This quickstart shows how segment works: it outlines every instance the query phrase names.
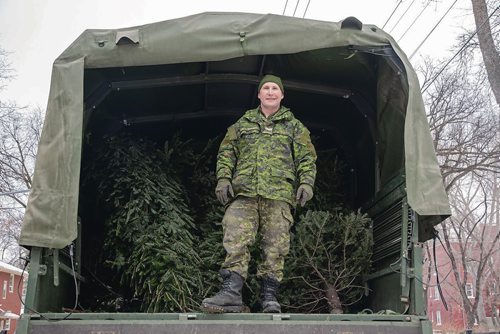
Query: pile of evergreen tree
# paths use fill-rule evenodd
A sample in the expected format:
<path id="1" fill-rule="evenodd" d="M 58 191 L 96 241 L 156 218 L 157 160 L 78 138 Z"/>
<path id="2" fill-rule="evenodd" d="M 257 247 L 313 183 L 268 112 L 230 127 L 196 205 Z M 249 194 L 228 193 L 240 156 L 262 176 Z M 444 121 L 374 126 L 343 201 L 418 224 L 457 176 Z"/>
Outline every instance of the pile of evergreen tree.
<path id="1" fill-rule="evenodd" d="M 102 244 L 101 256 L 94 271 L 108 274 L 100 282 L 116 291 L 106 296 L 96 296 L 97 303 L 89 308 L 116 312 L 116 299 L 135 301 L 126 311 L 167 312 L 198 311 L 201 300 L 217 291 L 220 285 L 218 271 L 225 255 L 222 243 L 222 226 L 223 208 L 214 197 L 215 179 L 215 161 L 220 137 L 202 143 L 191 140 L 182 141 L 178 135 L 171 138 L 160 150 L 155 142 L 125 134 L 109 138 L 95 146 L 83 179 L 95 185 L 100 202 L 98 210 L 105 216 L 105 234 Z M 338 311 L 359 299 L 362 294 L 361 277 L 369 268 L 371 252 L 371 238 L 368 219 L 365 215 L 347 210 L 343 204 L 343 167 L 334 152 L 319 152 L 317 182 L 314 199 L 304 208 L 297 210 L 292 233 L 292 247 L 285 266 L 286 273 L 280 296 L 285 311 L 311 313 Z M 245 301 L 253 311 L 258 311 L 260 283 L 255 277 L 256 263 L 260 258 L 258 240 L 251 250 L 253 259 L 244 291 Z M 338 298 L 330 298 L 334 291 Z"/>
<path id="2" fill-rule="evenodd" d="M 98 181 L 97 190 L 104 204 L 101 212 L 106 213 L 105 226 L 106 232 L 101 260 L 103 265 L 115 271 L 120 279 L 120 284 L 129 288 L 132 293 L 126 299 L 138 299 L 142 311 L 154 312 L 167 311 L 194 311 L 198 305 L 196 297 L 204 283 L 198 267 L 202 264 L 196 248 L 197 241 L 193 231 L 195 227 L 184 188 L 180 181 L 180 176 L 172 164 L 172 148 L 165 151 L 158 150 L 152 142 L 128 136 L 108 138 L 97 150 L 91 174 L 93 179 Z"/>

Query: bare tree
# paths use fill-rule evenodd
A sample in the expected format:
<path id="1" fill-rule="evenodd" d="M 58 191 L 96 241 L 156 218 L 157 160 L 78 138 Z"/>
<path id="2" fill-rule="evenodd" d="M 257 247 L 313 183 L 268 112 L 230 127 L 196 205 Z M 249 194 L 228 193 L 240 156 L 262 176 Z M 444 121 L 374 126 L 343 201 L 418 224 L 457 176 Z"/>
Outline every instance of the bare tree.
<path id="1" fill-rule="evenodd" d="M 488 275 L 486 278 L 487 289 L 486 290 L 485 302 L 491 311 L 493 325 L 500 329 L 500 318 L 495 310 L 500 304 L 500 255 L 498 249 L 496 255 L 491 257 L 488 261 L 487 265 Z M 498 178 L 494 178 L 492 182 L 492 195 L 494 200 L 490 212 L 489 220 L 499 228 L 500 228 L 500 182 Z"/>
<path id="2" fill-rule="evenodd" d="M 0 191 L 5 193 L 14 191 L 18 189 L 30 189 L 32 182 L 32 176 L 43 118 L 42 111 L 39 107 L 33 110 L 16 108 L 11 108 L 8 114 L 6 114 L 0 123 L 0 185 Z M 18 194 L 14 193 L 8 196 L 20 205 L 25 206 L 26 204 L 23 197 Z"/>
<path id="3" fill-rule="evenodd" d="M 456 283 L 455 287 L 459 294 L 467 319 L 467 326 L 470 330 L 477 319 L 481 319 L 478 315 L 478 306 L 482 304 L 482 294 L 485 289 L 486 279 L 492 275 L 496 275 L 495 268 L 491 265 L 500 254 L 499 243 L 500 229 L 496 222 L 489 220 L 496 215 L 494 202 L 499 200 L 493 197 L 492 179 L 473 174 L 470 178 L 462 178 L 457 187 L 453 188 L 451 199 L 454 215 L 448 222 L 441 225 L 447 251 L 450 258 L 453 275 Z M 466 290 L 466 284 L 472 284 L 475 298 L 471 298 L 471 293 Z"/>
<path id="4" fill-rule="evenodd" d="M 459 179 L 475 171 L 500 173 L 500 140 L 498 134 L 500 130 L 500 119 L 498 107 L 492 104 L 488 94 L 488 90 L 484 89 L 486 82 L 486 77 L 483 71 L 476 70 L 467 59 L 461 59 L 454 68 L 444 72 L 433 82 L 433 88 L 426 91 L 425 99 L 427 103 L 429 125 L 434 139 L 434 147 L 441 166 L 441 170 L 447 191 L 451 189 Z M 435 77 L 437 70 L 442 67 L 427 60 L 421 69 L 424 79 L 424 85 Z"/>
<path id="5" fill-rule="evenodd" d="M 445 247 L 450 259 L 451 270 L 454 280 L 452 287 L 456 292 L 455 296 L 465 311 L 467 318 L 467 326 L 470 330 L 478 317 L 478 308 L 488 279 L 498 274 L 488 262 L 500 256 L 498 249 L 499 242 L 498 195 L 494 181 L 500 172 L 500 113 L 497 105 L 492 102 L 487 85 L 486 75 L 481 67 L 475 67 L 467 57 L 462 57 L 436 79 L 436 68 L 443 68 L 427 60 L 422 69 L 424 84 L 430 80 L 435 80 L 425 96 L 427 102 L 429 123 L 434 139 L 434 143 L 452 208 L 453 216 L 440 225 L 444 237 Z M 477 295 L 476 299 L 470 299 L 467 290 L 472 282 Z"/>
<path id="6" fill-rule="evenodd" d="M 8 80 L 12 78 L 13 74 L 13 69 L 12 69 L 8 60 L 7 53 L 5 50 L 0 47 L 0 89 L 2 89 Z"/>
<path id="7" fill-rule="evenodd" d="M 18 107 L 14 102 L 3 102 L 0 98 L 0 221 L 0 259 L 13 264 L 19 257 L 20 249 L 17 243 L 19 236 L 23 214 L 27 199 L 27 190 L 31 188 L 36 153 L 41 131 L 43 112 L 40 108 L 31 109 Z M 0 88 L 10 80 L 13 72 L 8 62 L 6 52 L 0 49 Z"/>
<path id="8" fill-rule="evenodd" d="M 10 107 L 0 120 L 0 191 L 3 195 L 0 199 L 0 238 L 6 241 L 3 245 L 11 251 L 7 253 L 5 249 L 1 250 L 3 255 L 18 254 L 19 250 L 17 245 L 24 209 L 27 203 L 27 191 L 31 188 L 33 172 L 43 119 L 43 111 L 39 108 L 34 109 Z M 6 258 L 2 256 L 3 261 Z"/>
<path id="9" fill-rule="evenodd" d="M 11 67 L 7 57 L 7 52 L 0 47 L 0 92 L 4 88 L 8 81 L 12 79 L 13 75 L 13 70 Z M 10 109 L 8 105 L 0 99 L 0 121 L 4 115 L 8 114 L 9 109 Z"/>
<path id="10" fill-rule="evenodd" d="M 485 0 L 471 0 L 478 39 L 482 56 L 488 75 L 488 79 L 495 97 L 497 104 L 500 105 L 500 55 L 495 43 L 492 33 L 492 31 L 488 14 L 488 8 Z M 496 1 L 496 7 L 499 4 Z M 498 7 L 494 9 L 495 11 Z"/>
<path id="11" fill-rule="evenodd" d="M 23 212 L 14 207 L 8 208 L 4 208 L 0 212 L 0 228 L 3 230 L 0 233 L 0 260 L 7 263 L 17 266 L 21 266 L 20 259 L 21 255 L 25 252 L 19 247 L 18 242 L 20 231 Z"/>

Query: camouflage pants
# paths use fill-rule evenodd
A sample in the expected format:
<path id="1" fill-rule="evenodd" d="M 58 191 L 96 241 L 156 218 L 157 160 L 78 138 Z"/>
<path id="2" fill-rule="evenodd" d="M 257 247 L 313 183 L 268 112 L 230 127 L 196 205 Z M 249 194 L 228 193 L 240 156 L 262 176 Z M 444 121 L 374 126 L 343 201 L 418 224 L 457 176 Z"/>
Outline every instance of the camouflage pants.
<path id="1" fill-rule="evenodd" d="M 266 199 L 259 196 L 255 198 L 243 197 L 236 198 L 228 207 L 222 222 L 224 233 L 223 245 L 227 253 L 225 261 L 221 267 L 238 273 L 245 278 L 247 277 L 248 266 L 250 259 L 249 247 L 256 241 L 257 232 L 262 236 L 260 246 L 263 256 L 263 262 L 258 264 L 257 277 L 269 276 L 281 282 L 283 275 L 284 257 L 288 254 L 290 246 L 290 237 L 289 230 L 293 220 L 289 204 L 283 201 Z"/>

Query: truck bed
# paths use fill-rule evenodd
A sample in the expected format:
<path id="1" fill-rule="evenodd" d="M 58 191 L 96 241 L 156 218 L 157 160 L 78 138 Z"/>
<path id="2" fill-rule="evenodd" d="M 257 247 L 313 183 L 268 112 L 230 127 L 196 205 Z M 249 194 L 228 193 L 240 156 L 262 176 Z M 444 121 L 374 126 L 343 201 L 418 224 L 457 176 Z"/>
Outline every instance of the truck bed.
<path id="1" fill-rule="evenodd" d="M 275 334 L 315 333 L 319 334 L 334 333 L 354 334 L 359 333 L 395 333 L 402 334 L 425 333 L 431 332 L 431 324 L 426 317 L 403 315 L 367 314 L 351 314 L 341 315 L 319 314 L 310 315 L 302 314 L 214 314 L 192 313 L 157 313 L 153 314 L 137 313 L 75 313 L 64 319 L 68 315 L 63 313 L 44 313 L 46 314 L 23 315 L 19 322 L 19 332 L 37 334 L 58 334 L 62 333 L 83 334 L 134 334 L 138 333 L 149 334 L 158 333 L 167 334 L 200 333 L 207 334 L 216 333 L 220 334 L 231 333 L 259 334 L 264 333 Z"/>

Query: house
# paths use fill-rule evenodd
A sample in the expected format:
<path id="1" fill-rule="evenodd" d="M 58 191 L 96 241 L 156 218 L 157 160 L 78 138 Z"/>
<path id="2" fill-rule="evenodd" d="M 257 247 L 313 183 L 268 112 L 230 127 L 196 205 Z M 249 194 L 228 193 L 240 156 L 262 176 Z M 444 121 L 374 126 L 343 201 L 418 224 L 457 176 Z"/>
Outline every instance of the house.
<path id="1" fill-rule="evenodd" d="M 27 278 L 27 272 L 24 272 L 20 269 L 4 262 L 0 261 L 0 330 L 5 330 L 7 334 L 14 333 L 16 328 L 16 320 L 23 311 L 23 306 L 21 299 L 25 294 L 25 281 L 22 277 Z"/>

